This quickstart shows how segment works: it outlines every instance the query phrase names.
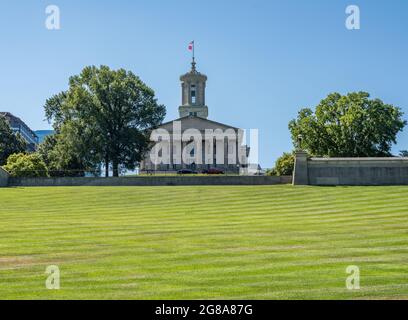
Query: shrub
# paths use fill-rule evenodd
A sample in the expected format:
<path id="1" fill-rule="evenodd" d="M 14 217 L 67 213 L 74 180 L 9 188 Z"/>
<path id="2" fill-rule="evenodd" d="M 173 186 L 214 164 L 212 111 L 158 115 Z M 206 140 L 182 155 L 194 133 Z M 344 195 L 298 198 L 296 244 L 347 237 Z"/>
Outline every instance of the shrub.
<path id="1" fill-rule="evenodd" d="M 13 154 L 8 157 L 6 165 L 3 168 L 10 173 L 11 176 L 16 177 L 47 177 L 48 175 L 47 169 L 45 163 L 43 162 L 38 154 L 34 153 L 30 154 L 19 153 Z"/>
<path id="2" fill-rule="evenodd" d="M 282 156 L 277 159 L 275 163 L 275 167 L 272 170 L 268 171 L 268 175 L 287 176 L 288 176 L 293 174 L 295 157 L 293 153 L 284 153 Z"/>

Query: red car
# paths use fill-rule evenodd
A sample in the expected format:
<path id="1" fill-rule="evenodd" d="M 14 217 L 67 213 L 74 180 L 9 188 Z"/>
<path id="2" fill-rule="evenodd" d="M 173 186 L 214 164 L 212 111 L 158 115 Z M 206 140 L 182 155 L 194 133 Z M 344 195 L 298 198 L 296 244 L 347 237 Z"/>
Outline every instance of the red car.
<path id="1" fill-rule="evenodd" d="M 203 170 L 202 173 L 207 174 L 214 174 L 212 175 L 220 174 L 224 174 L 224 171 L 220 169 L 215 168 L 211 168 L 207 170 Z"/>

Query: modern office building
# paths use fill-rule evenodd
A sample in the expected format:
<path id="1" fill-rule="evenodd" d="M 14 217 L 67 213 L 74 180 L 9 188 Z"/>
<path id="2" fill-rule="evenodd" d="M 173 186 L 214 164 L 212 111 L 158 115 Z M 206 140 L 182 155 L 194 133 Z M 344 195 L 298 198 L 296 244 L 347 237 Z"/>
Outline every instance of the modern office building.
<path id="1" fill-rule="evenodd" d="M 37 130 L 33 132 L 37 135 L 37 136 L 39 140 L 39 143 L 42 143 L 45 139 L 47 136 L 52 135 L 54 134 L 54 130 Z"/>
<path id="2" fill-rule="evenodd" d="M 27 151 L 35 151 L 37 145 L 39 141 L 38 137 L 34 132 L 34 131 L 29 128 L 25 123 L 25 122 L 20 119 L 9 112 L 0 112 L 0 116 L 3 116 L 8 121 L 11 128 L 15 133 L 19 133 L 23 139 L 27 142 Z"/>

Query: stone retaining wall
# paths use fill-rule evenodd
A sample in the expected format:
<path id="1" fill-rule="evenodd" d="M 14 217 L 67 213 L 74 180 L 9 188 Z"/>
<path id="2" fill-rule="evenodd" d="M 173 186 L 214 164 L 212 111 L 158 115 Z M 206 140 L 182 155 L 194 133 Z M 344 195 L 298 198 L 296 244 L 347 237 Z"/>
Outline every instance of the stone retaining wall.
<path id="1" fill-rule="evenodd" d="M 332 186 L 341 185 L 379 185 L 408 185 L 408 158 L 397 158 L 399 157 L 389 158 L 308 158 L 304 152 L 297 152 L 296 157 L 293 184 L 298 185 L 328 185 Z"/>
<path id="2" fill-rule="evenodd" d="M 139 176 L 135 177 L 115 177 L 105 178 L 79 177 L 71 178 L 67 177 L 57 178 L 21 178 L 9 177 L 8 186 L 13 187 L 48 186 L 177 186 L 200 185 L 263 185 L 288 184 L 292 182 L 292 177 L 288 176 L 283 177 L 267 176 L 171 176 L 167 177 L 163 176 Z"/>

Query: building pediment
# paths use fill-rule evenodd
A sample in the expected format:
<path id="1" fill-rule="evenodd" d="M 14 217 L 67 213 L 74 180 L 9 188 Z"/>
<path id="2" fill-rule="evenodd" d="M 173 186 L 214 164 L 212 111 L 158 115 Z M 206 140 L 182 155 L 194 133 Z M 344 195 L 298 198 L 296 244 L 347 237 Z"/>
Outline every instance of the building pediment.
<path id="1" fill-rule="evenodd" d="M 196 129 L 200 131 L 203 131 L 207 129 L 211 129 L 213 130 L 220 129 L 224 130 L 229 129 L 237 130 L 239 129 L 229 125 L 198 117 L 192 116 L 188 116 L 186 117 L 180 118 L 163 124 L 158 127 L 164 129 L 171 133 L 173 130 L 173 122 L 178 121 L 181 123 L 181 131 L 183 132 L 188 129 Z"/>

